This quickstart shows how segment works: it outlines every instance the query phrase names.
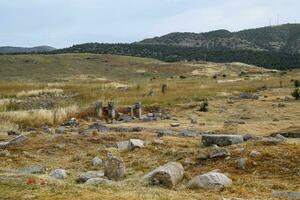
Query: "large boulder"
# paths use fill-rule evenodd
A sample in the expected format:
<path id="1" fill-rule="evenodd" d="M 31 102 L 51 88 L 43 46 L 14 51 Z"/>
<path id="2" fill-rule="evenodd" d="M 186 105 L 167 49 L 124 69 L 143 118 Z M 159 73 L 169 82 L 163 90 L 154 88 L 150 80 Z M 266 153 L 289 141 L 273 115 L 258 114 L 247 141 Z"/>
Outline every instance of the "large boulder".
<path id="1" fill-rule="evenodd" d="M 232 180 L 225 175 L 225 174 L 217 172 L 210 172 L 205 174 L 197 176 L 193 178 L 188 182 L 187 187 L 193 189 L 201 188 L 208 189 L 222 188 L 226 187 L 230 187 L 232 184 Z"/>
<path id="2" fill-rule="evenodd" d="M 172 187 L 179 183 L 182 179 L 183 178 L 184 170 L 183 166 L 179 163 L 175 162 L 170 162 L 166 164 L 157 168 L 151 172 L 147 174 L 144 178 L 146 179 L 149 184 L 154 185 L 163 185 L 163 186 L 171 188 Z"/>
<path id="3" fill-rule="evenodd" d="M 202 143 L 206 146 L 215 145 L 213 144 L 220 146 L 226 146 L 234 144 L 238 144 L 244 142 L 243 136 L 239 135 L 226 135 L 222 134 L 218 135 L 210 134 L 203 134 L 202 137 Z"/>
<path id="4" fill-rule="evenodd" d="M 108 179 L 113 180 L 120 180 L 125 174 L 125 164 L 123 160 L 122 159 L 115 156 L 110 153 L 108 153 L 105 162 L 105 169 L 104 174 Z"/>

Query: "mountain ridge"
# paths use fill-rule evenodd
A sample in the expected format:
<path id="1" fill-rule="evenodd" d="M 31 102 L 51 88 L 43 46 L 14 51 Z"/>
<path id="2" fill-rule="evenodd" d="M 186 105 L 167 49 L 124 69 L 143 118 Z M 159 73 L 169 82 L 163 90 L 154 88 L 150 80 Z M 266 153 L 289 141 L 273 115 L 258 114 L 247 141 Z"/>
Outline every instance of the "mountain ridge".
<path id="1" fill-rule="evenodd" d="M 54 50 L 56 50 L 57 49 L 50 46 L 43 46 L 27 47 L 23 47 L 7 46 L 3 46 L 1 47 L 0 48 L 0 53 L 4 54 L 19 53 L 28 53 L 45 52 L 50 52 Z"/>
<path id="2" fill-rule="evenodd" d="M 208 50 L 241 50 L 264 51 L 268 51 L 290 53 L 300 53 L 300 24 L 285 24 L 277 26 L 269 26 L 232 32 L 224 29 L 201 33 L 185 32 L 175 32 L 164 35 L 163 36 L 145 39 L 136 43 L 143 44 L 150 44 L 169 45 L 180 46 L 195 47 L 204 48 Z"/>

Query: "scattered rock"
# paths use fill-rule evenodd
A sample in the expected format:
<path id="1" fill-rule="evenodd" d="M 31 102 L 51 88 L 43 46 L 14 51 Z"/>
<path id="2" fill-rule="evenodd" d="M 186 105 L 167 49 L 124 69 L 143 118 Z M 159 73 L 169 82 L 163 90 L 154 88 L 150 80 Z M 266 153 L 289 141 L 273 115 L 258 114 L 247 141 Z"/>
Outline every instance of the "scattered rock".
<path id="1" fill-rule="evenodd" d="M 239 147 L 233 150 L 237 153 L 241 153 L 246 150 L 245 149 L 245 148 Z"/>
<path id="2" fill-rule="evenodd" d="M 197 131 L 193 130 L 186 129 L 179 131 L 178 135 L 177 133 L 178 136 L 187 137 L 195 137 L 200 135 Z"/>
<path id="3" fill-rule="evenodd" d="M 113 127 L 115 128 L 111 128 L 116 132 L 140 132 L 144 130 L 142 127 L 134 127 L 130 128 L 124 127 Z"/>
<path id="4" fill-rule="evenodd" d="M 197 124 L 198 122 L 197 118 L 195 117 L 191 117 L 190 120 L 191 120 L 191 124 Z"/>
<path id="5" fill-rule="evenodd" d="M 71 118 L 71 119 L 61 125 L 66 126 L 75 127 L 79 125 L 79 122 L 75 119 L 77 118 Z"/>
<path id="6" fill-rule="evenodd" d="M 152 185 L 162 185 L 166 187 L 170 188 L 174 186 L 179 183 L 182 179 L 183 178 L 184 170 L 183 166 L 179 163 L 175 162 L 170 162 L 166 164 L 157 168 L 151 172 L 147 174 L 144 178 L 146 180 Z"/>
<path id="7" fill-rule="evenodd" d="M 63 169 L 56 169 L 52 171 L 49 173 L 49 177 L 50 176 L 56 179 L 65 179 L 67 176 L 67 174 L 65 170 Z"/>
<path id="8" fill-rule="evenodd" d="M 291 199 L 300 199 L 300 192 L 286 191 L 274 191 L 273 190 L 272 195 L 276 197 L 281 197 Z"/>
<path id="9" fill-rule="evenodd" d="M 275 145 L 283 143 L 286 139 L 286 138 L 278 134 L 274 137 L 263 137 L 260 141 L 262 144 L 267 145 Z"/>
<path id="10" fill-rule="evenodd" d="M 84 183 L 86 184 L 84 185 L 95 186 L 106 184 L 110 184 L 111 182 L 112 181 L 102 178 L 92 178 L 88 180 Z"/>
<path id="11" fill-rule="evenodd" d="M 180 123 L 174 122 L 169 125 L 172 127 L 179 127 L 180 125 Z"/>
<path id="12" fill-rule="evenodd" d="M 66 128 L 62 126 L 60 127 L 56 129 L 55 128 L 55 133 L 58 134 L 64 134 L 66 130 Z"/>
<path id="13" fill-rule="evenodd" d="M 95 166 L 101 166 L 103 164 L 103 160 L 98 157 L 96 157 L 92 159 L 92 165 Z"/>
<path id="14" fill-rule="evenodd" d="M 16 144 L 25 140 L 27 138 L 23 135 L 20 135 L 6 142 L 0 142 L 0 149 L 3 148 L 5 148 L 11 145 L 12 145 Z"/>
<path id="15" fill-rule="evenodd" d="M 105 169 L 104 173 L 107 178 L 111 180 L 120 180 L 125 174 L 125 164 L 123 160 L 122 159 L 112 155 L 113 154 L 109 153 L 107 154 L 107 158 L 105 161 Z"/>
<path id="16" fill-rule="evenodd" d="M 225 175 L 225 174 L 217 172 L 210 172 L 208 173 L 194 177 L 193 179 L 188 182 L 187 187 L 193 189 L 201 188 L 208 189 L 222 188 L 226 187 L 230 187 L 232 184 L 232 180 Z"/>
<path id="17" fill-rule="evenodd" d="M 250 156 L 255 158 L 260 156 L 261 154 L 261 153 L 255 150 L 252 150 L 249 155 L 250 155 Z"/>
<path id="18" fill-rule="evenodd" d="M 283 132 L 271 134 L 272 137 L 277 136 L 275 135 L 279 134 L 286 138 L 300 138 L 300 130 L 296 131 Z"/>
<path id="19" fill-rule="evenodd" d="M 259 99 L 259 96 L 255 94 L 251 93 L 244 92 L 240 93 L 240 98 L 243 99 Z"/>
<path id="20" fill-rule="evenodd" d="M 130 139 L 129 142 L 129 149 L 132 150 L 136 149 L 137 148 L 143 148 L 144 146 L 144 141 L 143 141 L 139 139 Z"/>
<path id="21" fill-rule="evenodd" d="M 245 141 L 254 140 L 258 140 L 259 138 L 259 137 L 252 134 L 248 134 L 250 133 L 243 135 L 244 142 Z"/>
<path id="22" fill-rule="evenodd" d="M 17 173 L 33 174 L 40 174 L 44 173 L 45 169 L 43 166 L 39 165 L 32 165 L 34 166 L 19 168 L 14 171 Z"/>
<path id="23" fill-rule="evenodd" d="M 0 149 L 0 157 L 6 157 L 10 156 L 10 152 L 8 150 L 4 150 Z"/>
<path id="24" fill-rule="evenodd" d="M 98 131 L 99 132 L 101 132 L 106 133 L 110 131 L 110 128 L 98 122 L 96 123 L 95 123 L 89 126 L 89 129 L 94 129 Z"/>
<path id="25" fill-rule="evenodd" d="M 100 178 L 104 177 L 104 173 L 101 171 L 87 171 L 89 172 L 85 172 L 79 175 L 79 176 L 76 180 L 77 183 L 83 183 L 89 180 L 89 179 L 96 178 Z"/>
<path id="26" fill-rule="evenodd" d="M 214 147 L 212 151 L 210 153 L 210 158 L 224 158 L 231 155 L 229 151 L 230 150 L 225 149 L 227 148 Z"/>
<path id="27" fill-rule="evenodd" d="M 7 131 L 7 134 L 10 136 L 17 136 L 22 134 L 18 132 L 13 130 L 9 130 L 11 131 Z"/>
<path id="28" fill-rule="evenodd" d="M 164 143 L 164 141 L 160 139 L 155 139 L 151 142 L 155 145 L 163 145 Z"/>
<path id="29" fill-rule="evenodd" d="M 169 136 L 174 134 L 173 131 L 166 129 L 159 129 L 161 130 L 156 130 L 157 136 L 158 137 Z"/>
<path id="30" fill-rule="evenodd" d="M 123 151 L 129 150 L 129 141 L 120 141 L 116 143 L 116 147 L 120 150 Z"/>
<path id="31" fill-rule="evenodd" d="M 209 157 L 207 153 L 208 152 L 206 152 L 202 151 L 204 152 L 199 152 L 197 156 L 197 160 L 202 161 L 208 159 Z"/>
<path id="32" fill-rule="evenodd" d="M 118 121 L 121 121 L 125 123 L 130 122 L 132 122 L 134 120 L 132 116 L 124 114 L 119 116 Z"/>
<path id="33" fill-rule="evenodd" d="M 236 162 L 236 168 L 242 170 L 246 169 L 246 166 L 248 162 L 248 159 L 246 158 L 239 158 Z"/>
<path id="34" fill-rule="evenodd" d="M 217 135 L 209 134 L 205 134 L 203 135 L 202 136 L 202 141 L 205 146 L 209 146 L 215 144 L 219 146 L 224 146 L 241 143 L 245 141 L 241 135 Z"/>

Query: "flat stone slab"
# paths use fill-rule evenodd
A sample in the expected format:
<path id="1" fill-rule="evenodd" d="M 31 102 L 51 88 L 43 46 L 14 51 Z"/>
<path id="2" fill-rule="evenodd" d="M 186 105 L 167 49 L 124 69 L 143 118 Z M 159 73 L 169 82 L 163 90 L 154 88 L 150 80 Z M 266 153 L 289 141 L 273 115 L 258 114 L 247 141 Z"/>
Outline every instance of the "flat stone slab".
<path id="1" fill-rule="evenodd" d="M 103 178 L 104 176 L 104 172 L 100 171 L 90 171 L 82 173 L 81 173 L 77 179 L 77 181 L 76 179 L 77 183 L 83 183 L 89 180 L 89 179 L 96 178 Z"/>
<path id="2" fill-rule="evenodd" d="M 300 138 L 300 130 L 298 131 L 292 131 L 286 132 L 282 132 L 271 134 L 272 137 L 273 135 L 273 137 L 277 135 L 278 134 L 282 135 L 283 137 L 290 138 Z"/>
<path id="3" fill-rule="evenodd" d="M 220 146 L 227 146 L 229 145 L 243 143 L 244 141 L 243 136 L 239 135 L 223 135 L 206 134 L 202 135 L 202 143 L 206 146 L 215 145 L 213 144 Z"/>

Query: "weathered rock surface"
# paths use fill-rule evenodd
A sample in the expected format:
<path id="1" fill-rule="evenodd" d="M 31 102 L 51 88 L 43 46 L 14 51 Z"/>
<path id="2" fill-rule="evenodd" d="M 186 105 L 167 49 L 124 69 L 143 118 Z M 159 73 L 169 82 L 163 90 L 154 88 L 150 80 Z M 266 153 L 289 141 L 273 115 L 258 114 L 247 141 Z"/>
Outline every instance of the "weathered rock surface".
<path id="1" fill-rule="evenodd" d="M 184 129 L 180 131 L 179 132 L 177 135 L 179 136 L 186 137 L 195 137 L 201 135 L 195 130 Z"/>
<path id="2" fill-rule="evenodd" d="M 103 160 L 98 157 L 96 157 L 92 159 L 92 165 L 95 166 L 101 166 L 103 164 Z"/>
<path id="3" fill-rule="evenodd" d="M 130 139 L 129 142 L 129 150 L 133 150 L 137 148 L 143 148 L 144 146 L 144 141 L 143 141 L 139 139 Z"/>
<path id="4" fill-rule="evenodd" d="M 158 129 L 160 130 L 156 130 L 157 136 L 158 137 L 169 136 L 174 134 L 172 130 L 164 129 Z"/>
<path id="5" fill-rule="evenodd" d="M 122 151 L 130 150 L 129 149 L 129 141 L 120 141 L 116 143 L 116 148 L 117 148 Z"/>
<path id="6" fill-rule="evenodd" d="M 254 158 L 258 157 L 262 154 L 261 153 L 255 150 L 252 150 L 249 155 Z"/>
<path id="7" fill-rule="evenodd" d="M 237 158 L 236 164 L 236 168 L 241 170 L 245 170 L 248 163 L 249 162 L 247 158 L 239 158 L 238 160 Z"/>
<path id="8" fill-rule="evenodd" d="M 82 173 L 81 173 L 77 179 L 76 178 L 77 183 L 83 183 L 90 179 L 95 178 L 100 178 L 104 177 L 104 173 L 101 171 L 90 171 Z"/>
<path id="9" fill-rule="evenodd" d="M 232 180 L 229 178 L 224 174 L 217 172 L 210 172 L 205 174 L 197 176 L 193 178 L 188 182 L 187 187 L 193 189 L 201 188 L 210 189 L 219 188 L 230 187 L 232 184 Z"/>
<path id="10" fill-rule="evenodd" d="M 179 163 L 175 162 L 170 162 L 166 164 L 157 168 L 151 172 L 146 175 L 144 177 L 147 182 L 152 185 L 160 185 L 171 188 L 172 187 L 179 183 L 182 179 L 183 178 L 184 170 L 183 166 Z"/>
<path id="11" fill-rule="evenodd" d="M 32 165 L 34 166 L 19 168 L 15 170 L 14 171 L 14 172 L 19 173 L 34 174 L 40 174 L 44 173 L 45 169 L 43 166 L 39 165 Z"/>
<path id="12" fill-rule="evenodd" d="M 53 170 L 49 173 L 49 177 L 50 176 L 56 179 L 65 179 L 67 176 L 67 174 L 65 170 L 63 169 L 56 169 L 54 170 Z"/>
<path id="13" fill-rule="evenodd" d="M 12 145 L 16 144 L 25 140 L 27 138 L 23 135 L 18 135 L 18 136 L 6 142 L 0 142 L 0 149 L 3 148 L 5 148 L 11 145 Z"/>
<path id="14" fill-rule="evenodd" d="M 231 155 L 228 149 L 224 148 L 216 147 L 214 147 L 210 153 L 210 158 L 224 158 Z"/>
<path id="15" fill-rule="evenodd" d="M 275 135 L 279 134 L 286 138 L 300 138 L 300 130 L 296 131 L 296 130 L 294 131 L 282 132 L 271 134 L 272 137 L 277 136 Z"/>
<path id="16" fill-rule="evenodd" d="M 110 131 L 110 128 L 98 122 L 96 123 L 95 123 L 89 126 L 89 129 L 94 129 L 98 131 L 99 132 L 106 133 Z"/>
<path id="17" fill-rule="evenodd" d="M 62 126 L 60 127 L 56 129 L 55 128 L 55 133 L 58 134 L 64 134 L 66 132 L 66 128 Z"/>
<path id="18" fill-rule="evenodd" d="M 244 142 L 244 140 L 242 136 L 240 135 L 219 135 L 207 134 L 203 134 L 202 137 L 202 141 L 204 145 L 208 146 L 216 144 L 216 145 L 221 146 L 226 146 L 234 144 L 238 144 Z"/>
<path id="19" fill-rule="evenodd" d="M 107 158 L 105 161 L 105 169 L 104 173 L 107 178 L 111 180 L 120 180 L 125 174 L 125 164 L 123 160 L 122 159 L 115 156 L 110 153 L 108 155 L 107 153 Z"/>

